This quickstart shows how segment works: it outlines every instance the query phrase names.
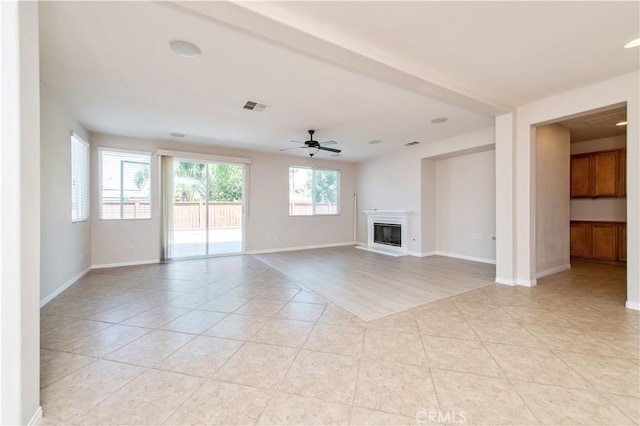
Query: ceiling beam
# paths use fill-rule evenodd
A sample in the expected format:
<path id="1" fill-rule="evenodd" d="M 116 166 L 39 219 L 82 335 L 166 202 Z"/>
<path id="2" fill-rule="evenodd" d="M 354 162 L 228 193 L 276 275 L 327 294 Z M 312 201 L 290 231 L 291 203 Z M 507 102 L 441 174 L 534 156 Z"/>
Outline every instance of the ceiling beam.
<path id="1" fill-rule="evenodd" d="M 320 59 L 349 70 L 400 88 L 477 112 L 493 116 L 503 114 L 513 110 L 513 106 L 504 103 L 460 85 L 443 75 L 416 62 L 408 61 L 390 52 L 384 51 L 333 29 L 326 28 L 304 16 L 296 15 L 271 2 L 189 2 L 177 1 L 172 4 L 162 3 L 199 16 L 205 19 L 211 19 L 286 47 L 312 57 Z"/>

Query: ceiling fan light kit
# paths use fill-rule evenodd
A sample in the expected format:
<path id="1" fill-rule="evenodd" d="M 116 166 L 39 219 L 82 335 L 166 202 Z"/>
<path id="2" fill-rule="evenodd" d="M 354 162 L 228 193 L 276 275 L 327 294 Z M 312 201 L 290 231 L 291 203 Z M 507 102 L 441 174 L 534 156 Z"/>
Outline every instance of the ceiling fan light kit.
<path id="1" fill-rule="evenodd" d="M 312 129 L 307 131 L 310 135 L 310 139 L 304 142 L 294 141 L 290 141 L 293 143 L 297 143 L 303 145 L 298 147 L 290 148 L 284 148 L 279 150 L 284 151 L 295 149 L 306 149 L 309 156 L 312 157 L 316 154 L 321 150 L 336 153 L 341 153 L 341 149 L 329 148 L 328 149 L 327 145 L 334 145 L 338 143 L 332 140 L 321 142 L 314 140 L 313 137 L 315 130 Z"/>

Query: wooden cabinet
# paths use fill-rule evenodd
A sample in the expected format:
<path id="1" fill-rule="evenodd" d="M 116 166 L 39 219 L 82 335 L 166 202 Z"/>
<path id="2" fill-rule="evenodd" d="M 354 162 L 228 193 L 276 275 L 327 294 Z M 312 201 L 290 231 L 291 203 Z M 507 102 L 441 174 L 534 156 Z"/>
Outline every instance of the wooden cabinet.
<path id="1" fill-rule="evenodd" d="M 572 222 L 570 226 L 570 255 L 575 257 L 590 258 L 592 253 L 591 244 L 591 225 L 584 223 L 577 223 Z"/>
<path id="2" fill-rule="evenodd" d="M 627 233 L 626 224 L 619 224 L 618 245 L 618 260 L 622 262 L 626 262 L 627 258 L 626 254 L 627 250 Z"/>
<path id="3" fill-rule="evenodd" d="M 618 182 L 619 187 L 618 189 L 620 197 L 626 197 L 626 149 L 621 149 L 619 155 L 619 173 Z"/>
<path id="4" fill-rule="evenodd" d="M 591 226 L 592 240 L 592 258 L 596 260 L 612 261 L 616 261 L 618 248 L 617 239 L 618 227 L 616 224 L 608 223 L 598 223 Z"/>
<path id="5" fill-rule="evenodd" d="M 625 150 L 618 149 L 591 153 L 581 154 L 571 156 L 571 167 L 570 192 L 572 198 L 624 197 L 626 192 L 625 186 L 625 175 L 626 165 Z"/>
<path id="6" fill-rule="evenodd" d="M 614 222 L 594 222 L 572 221 L 570 225 L 570 253 L 572 257 L 578 257 L 586 259 L 609 262 L 626 262 L 626 224 Z"/>
<path id="7" fill-rule="evenodd" d="M 571 187 L 570 192 L 572 198 L 585 197 L 591 197 L 591 156 L 587 154 L 588 155 L 579 155 L 571 156 Z"/>

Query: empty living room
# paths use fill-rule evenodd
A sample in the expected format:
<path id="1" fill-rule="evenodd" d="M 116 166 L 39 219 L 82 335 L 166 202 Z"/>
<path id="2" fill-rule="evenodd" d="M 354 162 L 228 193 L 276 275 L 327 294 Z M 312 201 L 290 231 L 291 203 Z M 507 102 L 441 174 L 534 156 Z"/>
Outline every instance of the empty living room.
<path id="1" fill-rule="evenodd" d="M 640 424 L 640 3 L 632 1 L 539 2 L 535 1 L 188 1 L 1 1 L 0 9 L 0 425 L 245 425 Z"/>

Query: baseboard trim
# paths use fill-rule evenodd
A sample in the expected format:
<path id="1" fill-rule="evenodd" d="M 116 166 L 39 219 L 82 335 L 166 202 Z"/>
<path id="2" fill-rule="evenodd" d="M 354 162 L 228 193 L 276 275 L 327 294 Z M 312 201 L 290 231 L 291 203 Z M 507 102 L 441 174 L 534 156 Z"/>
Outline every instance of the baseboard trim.
<path id="1" fill-rule="evenodd" d="M 28 425 L 40 425 L 43 419 L 43 411 L 41 406 L 40 405 L 28 423 Z"/>
<path id="2" fill-rule="evenodd" d="M 264 254 L 281 252 L 303 250 L 325 248 L 345 246 L 352 246 L 358 244 L 355 242 L 343 242 L 341 243 L 332 243 L 315 245 L 301 246 L 293 247 L 279 248 L 259 250 L 254 250 L 248 251 L 244 254 L 251 255 Z"/>
<path id="3" fill-rule="evenodd" d="M 535 279 L 531 280 L 516 280 L 515 284 L 520 286 L 531 287 L 536 286 L 537 284 L 537 280 Z"/>
<path id="4" fill-rule="evenodd" d="M 412 253 L 405 251 L 385 250 L 372 247 L 365 245 L 359 245 L 355 248 L 362 250 L 389 256 L 394 257 L 401 257 L 409 255 Z"/>
<path id="5" fill-rule="evenodd" d="M 435 251 L 431 251 L 429 252 L 421 252 L 423 253 L 417 252 L 408 252 L 409 255 L 416 257 L 427 257 L 436 255 L 436 253 Z"/>
<path id="6" fill-rule="evenodd" d="M 92 265 L 90 269 L 102 269 L 119 267 L 130 266 L 136 266 L 143 265 L 160 263 L 160 259 L 152 259 L 150 260 L 135 261 L 127 262 L 123 262 L 106 264 L 102 264 Z"/>
<path id="7" fill-rule="evenodd" d="M 440 251 L 430 252 L 434 254 L 431 255 L 436 255 L 454 258 L 458 259 L 467 260 L 483 263 L 492 264 L 496 265 L 496 260 L 464 255 L 447 252 Z"/>
<path id="8" fill-rule="evenodd" d="M 93 268 L 90 266 L 83 271 L 71 278 L 65 282 L 57 289 L 53 292 L 40 300 L 40 309 L 47 304 L 52 300 L 63 292 L 89 272 Z"/>
<path id="9" fill-rule="evenodd" d="M 502 278 L 496 276 L 494 282 L 498 284 L 513 286 L 516 285 L 514 281 L 515 280 Z"/>
<path id="10" fill-rule="evenodd" d="M 625 307 L 629 309 L 636 310 L 640 311 L 640 303 L 634 302 L 627 300 L 625 304 Z"/>
<path id="11" fill-rule="evenodd" d="M 541 272 L 536 273 L 536 279 L 540 278 L 557 273 L 567 270 L 571 269 L 571 264 L 567 264 L 548 269 Z"/>

